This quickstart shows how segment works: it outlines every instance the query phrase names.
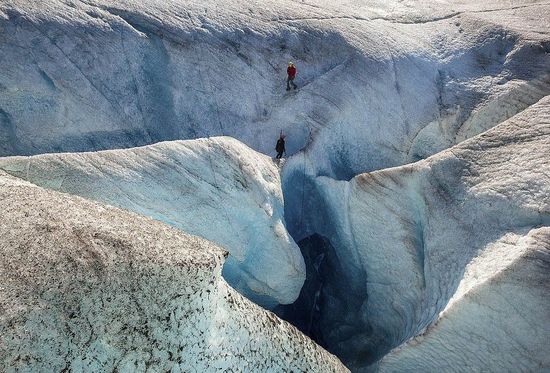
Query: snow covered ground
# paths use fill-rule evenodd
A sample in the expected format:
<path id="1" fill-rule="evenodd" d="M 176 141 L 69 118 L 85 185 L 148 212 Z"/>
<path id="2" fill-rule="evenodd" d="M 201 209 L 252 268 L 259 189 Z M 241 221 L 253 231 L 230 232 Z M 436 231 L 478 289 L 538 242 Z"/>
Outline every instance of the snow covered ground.
<path id="1" fill-rule="evenodd" d="M 550 364 L 545 343 L 550 337 L 550 302 L 544 294 L 549 292 L 550 254 L 548 245 L 550 216 L 550 103 L 549 96 L 528 109 L 485 133 L 417 163 L 359 175 L 347 182 L 319 176 L 307 192 L 317 203 L 317 209 L 303 209 L 311 230 L 329 240 L 335 251 L 324 253 L 332 281 L 323 287 L 317 304 L 319 323 L 323 325 L 322 340 L 353 369 L 358 369 L 379 358 L 391 349 L 420 334 L 425 334 L 383 360 L 380 368 L 389 371 L 461 371 L 465 366 L 480 371 L 535 371 Z"/>
<path id="2" fill-rule="evenodd" d="M 188 235 L 159 222 L 122 210 L 68 195 L 45 190 L 0 172 L 0 238 L 0 370 L 4 372 L 29 371 L 143 372 L 148 371 L 199 372 L 232 371 L 294 371 L 343 372 L 348 371 L 335 357 L 327 353 L 289 324 L 249 301 L 228 286 L 220 275 L 225 252 L 204 239 Z"/>
<path id="3" fill-rule="evenodd" d="M 162 143 L 139 148 L 98 152 L 49 154 L 30 157 L 14 157 L 0 158 L 0 169 L 44 187 L 81 196 L 130 210 L 172 225 L 186 232 L 204 237 L 224 247 L 230 254 L 224 266 L 224 277 L 232 286 L 257 303 L 270 307 L 279 303 L 288 304 L 297 298 L 305 278 L 305 268 L 300 250 L 286 230 L 283 221 L 283 200 L 279 171 L 271 159 L 252 150 L 233 138 L 217 138 Z"/>

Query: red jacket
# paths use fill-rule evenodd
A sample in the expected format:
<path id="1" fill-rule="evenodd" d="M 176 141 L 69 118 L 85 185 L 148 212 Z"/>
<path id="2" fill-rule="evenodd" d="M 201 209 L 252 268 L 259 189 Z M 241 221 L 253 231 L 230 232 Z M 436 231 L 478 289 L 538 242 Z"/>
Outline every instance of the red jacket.
<path id="1" fill-rule="evenodd" d="M 296 66 L 289 66 L 287 69 L 287 73 L 289 78 L 294 78 L 296 75 L 296 71 L 297 71 L 295 67 Z"/>

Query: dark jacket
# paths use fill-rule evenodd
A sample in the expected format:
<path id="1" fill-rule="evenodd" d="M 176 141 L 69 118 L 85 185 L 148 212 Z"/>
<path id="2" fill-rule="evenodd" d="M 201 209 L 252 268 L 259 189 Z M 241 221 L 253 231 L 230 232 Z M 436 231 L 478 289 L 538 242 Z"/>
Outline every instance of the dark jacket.
<path id="1" fill-rule="evenodd" d="M 277 152 L 281 153 L 285 151 L 285 143 L 284 139 L 280 138 L 277 142 L 275 149 Z"/>

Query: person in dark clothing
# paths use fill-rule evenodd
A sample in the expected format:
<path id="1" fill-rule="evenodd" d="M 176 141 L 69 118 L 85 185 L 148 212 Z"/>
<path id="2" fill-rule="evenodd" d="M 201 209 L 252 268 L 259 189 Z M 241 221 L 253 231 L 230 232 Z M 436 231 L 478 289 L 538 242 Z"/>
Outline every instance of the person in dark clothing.
<path id="1" fill-rule="evenodd" d="M 275 150 L 276 150 L 278 154 L 277 153 L 276 159 L 281 159 L 283 155 L 284 152 L 285 154 L 285 140 L 284 140 L 286 136 L 285 135 L 281 133 L 279 138 L 276 144 Z"/>
<path id="2" fill-rule="evenodd" d="M 296 68 L 292 62 L 289 62 L 287 69 L 287 86 L 286 90 L 288 91 L 292 88 L 290 88 L 290 84 L 292 84 L 293 88 L 297 90 L 297 86 L 294 82 L 294 80 L 296 76 L 296 72 L 297 72 Z"/>

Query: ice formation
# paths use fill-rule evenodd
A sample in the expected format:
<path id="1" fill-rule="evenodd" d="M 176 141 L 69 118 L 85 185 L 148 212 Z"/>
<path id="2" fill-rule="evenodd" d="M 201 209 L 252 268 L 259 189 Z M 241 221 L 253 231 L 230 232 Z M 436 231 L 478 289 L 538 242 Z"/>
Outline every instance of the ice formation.
<path id="1" fill-rule="evenodd" d="M 133 372 L 158 371 L 184 372 L 193 371 L 288 371 L 342 372 L 348 371 L 335 357 L 327 353 L 289 324 L 252 303 L 228 286 L 220 275 L 225 252 L 206 240 L 185 234 L 162 223 L 116 208 L 43 189 L 0 173 L 0 208 L 2 212 L 0 223 L 0 313 L 0 371 L 110 371 Z"/>
<path id="2" fill-rule="evenodd" d="M 260 154 L 231 138 L 211 138 L 197 140 L 166 142 L 138 148 L 97 152 L 49 154 L 30 157 L 14 157 L 0 158 L 0 167 L 11 174 L 48 188 L 77 195 L 131 210 L 172 225 L 186 232 L 204 237 L 224 247 L 230 254 L 224 266 L 224 276 L 231 285 L 256 302 L 268 307 L 292 302 L 297 298 L 305 278 L 305 268 L 300 250 L 286 230 L 283 223 L 283 200 L 278 168 L 269 157 Z"/>
<path id="3" fill-rule="evenodd" d="M 368 3 L 316 1 L 316 5 L 288 0 L 275 0 L 265 4 L 236 0 L 220 5 L 219 1 L 107 0 L 29 2 L 17 0 L 0 3 L 0 27 L 3 33 L 0 85 L 1 127 L 6 140 L 0 146 L 0 155 L 27 155 L 48 152 L 94 150 L 142 145 L 159 141 L 220 135 L 229 135 L 266 154 L 272 154 L 275 141 L 281 128 L 288 133 L 287 151 L 290 155 L 308 146 L 305 156 L 311 160 L 316 173 L 346 180 L 361 172 L 403 164 L 432 154 L 504 120 L 537 101 L 550 91 L 548 64 L 549 41 L 539 15 L 548 13 L 548 4 L 536 1 L 524 6 L 502 6 L 499 1 L 464 1 L 457 5 L 444 2 L 377 1 Z M 285 68 L 290 59 L 298 65 L 298 92 L 284 93 Z"/>
<path id="4" fill-rule="evenodd" d="M 261 153 L 274 155 L 273 147 L 281 129 L 287 134 L 287 159 L 280 178 L 268 159 L 229 138 L 167 143 L 137 149 L 5 159 L 0 162 L 10 173 L 47 187 L 73 193 L 130 209 L 215 241 L 232 251 L 225 274 L 233 285 L 261 304 L 288 303 L 296 296 L 304 268 L 293 240 L 300 241 L 309 275 L 297 303 L 276 311 L 302 328 L 354 370 L 505 371 L 550 369 L 543 346 L 550 340 L 548 293 L 549 130 L 550 56 L 550 4 L 538 0 L 512 1 L 437 0 L 311 1 L 275 0 L 262 2 L 202 0 L 53 0 L 46 2 L 13 0 L 0 3 L 0 156 L 24 156 L 47 153 L 92 151 L 148 145 L 161 141 L 228 135 Z M 285 66 L 290 59 L 298 67 L 298 91 L 284 92 Z M 193 185 L 197 188 L 185 197 L 172 194 Z M 193 214 L 181 215 L 180 202 Z M 225 213 L 234 224 L 223 226 Z M 252 218 L 257 235 L 249 232 Z M 217 228 L 205 229 L 204 222 Z"/>
<path id="5" fill-rule="evenodd" d="M 502 238 L 490 244 L 484 252 L 467 266 L 457 291 L 434 325 L 421 335 L 387 355 L 380 363 L 379 372 L 413 371 L 487 371 L 494 372 L 515 370 L 535 372 L 547 370 L 550 365 L 546 343 L 550 334 L 550 303 L 548 299 L 548 272 L 550 268 L 550 230 L 545 227 L 505 234 Z"/>
<path id="6" fill-rule="evenodd" d="M 523 112 L 482 134 L 417 163 L 359 175 L 349 181 L 338 181 L 322 176 L 315 179 L 314 199 L 318 202 L 316 211 L 305 210 L 311 229 L 328 240 L 333 247 L 328 246 L 309 261 L 321 262 L 323 272 L 331 274 L 328 283 L 320 284 L 318 299 L 303 299 L 311 310 L 315 301 L 317 323 L 322 324 L 321 337 L 330 351 L 336 352 L 351 368 L 360 369 L 415 336 L 424 333 L 401 350 L 391 354 L 380 366 L 388 371 L 459 371 L 466 366 L 483 371 L 536 370 L 550 365 L 544 342 L 549 337 L 550 301 L 542 295 L 549 292 L 550 254 L 548 225 L 550 221 L 550 96 Z"/>

